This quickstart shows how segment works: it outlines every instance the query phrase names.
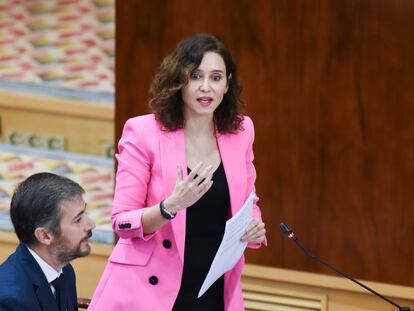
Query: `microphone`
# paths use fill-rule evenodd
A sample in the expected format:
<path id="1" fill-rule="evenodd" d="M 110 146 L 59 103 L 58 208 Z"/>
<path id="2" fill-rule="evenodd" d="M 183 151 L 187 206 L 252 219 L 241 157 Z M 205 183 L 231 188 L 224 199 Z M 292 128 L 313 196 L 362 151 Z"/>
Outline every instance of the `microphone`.
<path id="1" fill-rule="evenodd" d="M 290 227 L 286 224 L 282 222 L 279 226 L 283 234 L 285 235 L 295 243 L 305 254 L 307 256 L 313 260 L 317 261 L 338 274 L 348 279 L 369 291 L 378 297 L 386 301 L 394 306 L 400 310 L 398 311 L 409 311 L 412 310 L 408 307 L 403 307 L 399 305 L 390 299 L 380 294 L 352 277 L 346 273 L 339 270 L 328 263 L 322 259 L 318 257 L 309 251 L 296 237 L 294 233 Z"/>

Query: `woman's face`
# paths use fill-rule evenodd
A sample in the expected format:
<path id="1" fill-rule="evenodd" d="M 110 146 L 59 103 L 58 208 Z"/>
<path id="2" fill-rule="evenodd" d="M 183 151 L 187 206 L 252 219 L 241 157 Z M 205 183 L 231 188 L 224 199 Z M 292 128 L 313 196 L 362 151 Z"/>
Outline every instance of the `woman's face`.
<path id="1" fill-rule="evenodd" d="M 225 63 L 221 55 L 214 52 L 206 52 L 198 68 L 191 73 L 188 82 L 182 89 L 182 97 L 184 105 L 184 114 L 186 119 L 202 116 L 213 116 L 214 111 L 220 104 L 224 95 L 227 91 L 228 87 Z"/>

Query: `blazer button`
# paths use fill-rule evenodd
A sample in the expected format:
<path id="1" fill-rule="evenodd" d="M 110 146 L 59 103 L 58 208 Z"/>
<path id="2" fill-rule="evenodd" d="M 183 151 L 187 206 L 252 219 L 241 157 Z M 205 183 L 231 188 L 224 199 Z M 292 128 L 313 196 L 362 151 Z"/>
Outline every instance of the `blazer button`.
<path id="1" fill-rule="evenodd" d="M 162 244 L 163 244 L 164 247 L 168 249 L 171 248 L 172 245 L 170 240 L 163 240 Z"/>
<path id="2" fill-rule="evenodd" d="M 149 283 L 153 285 L 156 285 L 158 282 L 158 278 L 155 276 L 151 276 L 149 279 Z"/>

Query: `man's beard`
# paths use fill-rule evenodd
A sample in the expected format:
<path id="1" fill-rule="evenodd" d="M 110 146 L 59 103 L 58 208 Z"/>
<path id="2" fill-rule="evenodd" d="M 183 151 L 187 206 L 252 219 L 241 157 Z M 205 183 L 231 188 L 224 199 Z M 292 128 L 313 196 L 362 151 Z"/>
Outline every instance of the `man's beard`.
<path id="1" fill-rule="evenodd" d="M 90 248 L 88 245 L 85 250 L 82 250 L 81 245 L 84 241 L 88 240 L 92 235 L 92 231 L 89 231 L 88 235 L 83 239 L 79 243 L 76 247 L 70 249 L 70 243 L 65 237 L 61 235 L 51 244 L 52 250 L 57 260 L 62 263 L 68 263 L 73 260 L 80 257 L 84 257 L 90 254 Z"/>

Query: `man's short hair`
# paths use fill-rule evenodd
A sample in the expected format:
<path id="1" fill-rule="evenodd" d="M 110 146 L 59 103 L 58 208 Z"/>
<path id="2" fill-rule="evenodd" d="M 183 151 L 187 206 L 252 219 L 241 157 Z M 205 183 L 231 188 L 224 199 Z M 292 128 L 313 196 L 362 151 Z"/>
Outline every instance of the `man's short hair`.
<path id="1" fill-rule="evenodd" d="M 84 189 L 77 183 L 68 178 L 51 173 L 44 172 L 35 174 L 31 176 L 18 185 L 11 200 L 10 215 L 16 234 L 20 241 L 28 245 L 34 245 L 37 241 L 34 233 L 36 228 L 42 227 L 46 228 L 56 235 L 60 236 L 60 222 L 62 217 L 61 208 L 62 201 L 69 201 L 75 199 L 84 194 Z"/>

